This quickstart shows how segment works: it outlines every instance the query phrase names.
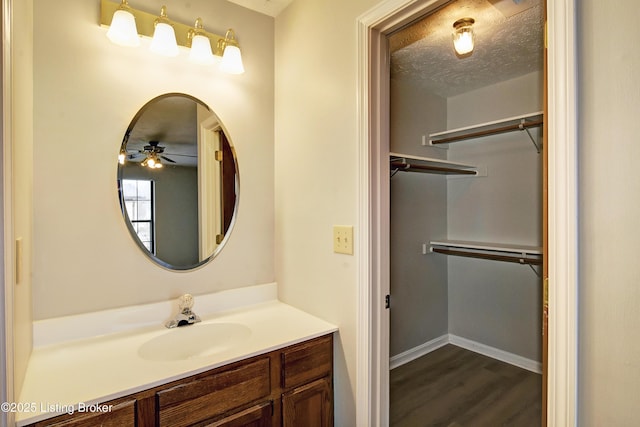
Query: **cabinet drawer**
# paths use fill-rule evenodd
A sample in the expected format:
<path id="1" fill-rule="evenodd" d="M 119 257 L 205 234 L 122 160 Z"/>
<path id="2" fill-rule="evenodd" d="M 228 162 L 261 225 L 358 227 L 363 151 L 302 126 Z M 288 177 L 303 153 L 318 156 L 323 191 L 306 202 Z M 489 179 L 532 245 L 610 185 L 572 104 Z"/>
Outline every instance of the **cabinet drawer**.
<path id="1" fill-rule="evenodd" d="M 88 409 L 89 413 L 77 412 L 71 415 L 66 415 L 39 422 L 33 425 L 33 427 L 93 427 L 97 426 L 108 427 L 136 427 L 136 399 L 130 399 L 125 401 L 121 400 L 99 404 L 97 410 Z"/>
<path id="2" fill-rule="evenodd" d="M 166 426 L 175 427 L 186 426 L 209 419 L 262 398 L 266 398 L 270 393 L 270 359 L 266 357 L 235 368 L 219 372 L 160 391 L 157 394 L 159 413 L 159 426 Z"/>
<path id="3" fill-rule="evenodd" d="M 287 349 L 282 352 L 282 387 L 286 389 L 306 383 L 310 381 L 330 374 L 332 370 L 332 336 L 325 336 Z"/>
<path id="4" fill-rule="evenodd" d="M 227 417 L 221 420 L 205 425 L 204 427 L 272 427 L 272 403 L 269 401 L 249 408 Z"/>

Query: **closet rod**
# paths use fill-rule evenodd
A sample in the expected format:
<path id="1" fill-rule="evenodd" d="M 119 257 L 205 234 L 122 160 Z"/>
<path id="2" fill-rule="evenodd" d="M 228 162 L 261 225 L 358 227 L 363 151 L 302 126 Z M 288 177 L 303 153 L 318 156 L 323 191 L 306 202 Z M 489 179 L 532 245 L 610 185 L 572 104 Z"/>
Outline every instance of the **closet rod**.
<path id="1" fill-rule="evenodd" d="M 516 263 L 521 264 L 538 265 L 542 265 L 542 259 L 524 257 L 522 256 L 516 256 L 493 254 L 484 253 L 460 250 L 456 250 L 433 247 L 431 251 L 447 255 L 485 259 Z"/>
<path id="2" fill-rule="evenodd" d="M 462 169 L 446 167 L 424 165 L 420 165 L 412 164 L 396 161 L 391 161 L 391 170 L 408 171 L 414 171 L 428 173 L 456 174 L 469 175 L 475 175 L 478 173 L 474 170 Z"/>
<path id="3" fill-rule="evenodd" d="M 487 130 L 480 131 L 454 136 L 449 137 L 431 141 L 432 144 L 443 144 L 448 143 L 474 138 L 508 132 L 516 130 L 523 130 L 530 127 L 535 127 L 539 126 L 543 124 L 543 120 L 537 120 L 535 121 L 525 122 Z"/>

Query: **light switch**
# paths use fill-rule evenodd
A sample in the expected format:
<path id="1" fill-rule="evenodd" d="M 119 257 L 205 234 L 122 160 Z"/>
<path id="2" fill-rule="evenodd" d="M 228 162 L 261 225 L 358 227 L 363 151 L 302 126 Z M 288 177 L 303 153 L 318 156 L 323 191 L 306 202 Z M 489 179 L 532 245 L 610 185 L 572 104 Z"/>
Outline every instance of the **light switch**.
<path id="1" fill-rule="evenodd" d="M 333 245 L 335 253 L 339 253 L 353 255 L 353 226 L 333 226 Z"/>

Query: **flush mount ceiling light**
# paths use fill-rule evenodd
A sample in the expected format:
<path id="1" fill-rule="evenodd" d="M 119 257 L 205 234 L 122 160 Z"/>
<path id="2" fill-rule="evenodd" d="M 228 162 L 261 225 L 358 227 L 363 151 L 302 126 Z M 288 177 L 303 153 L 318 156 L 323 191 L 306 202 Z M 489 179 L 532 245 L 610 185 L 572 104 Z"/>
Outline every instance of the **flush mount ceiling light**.
<path id="1" fill-rule="evenodd" d="M 107 33 L 107 37 L 115 44 L 122 46 L 133 47 L 139 46 L 140 40 L 137 31 L 135 19 L 127 0 L 123 0 L 113 15 L 110 27 Z"/>
<path id="2" fill-rule="evenodd" d="M 110 27 L 107 34 L 112 42 L 129 46 L 137 46 L 140 42 L 140 36 L 152 37 L 150 50 L 163 55 L 172 56 L 180 55 L 180 49 L 176 46 L 182 46 L 191 50 L 188 56 L 191 61 L 203 64 L 220 64 L 220 69 L 225 72 L 235 74 L 242 74 L 244 70 L 239 44 L 232 29 L 227 30 L 225 37 L 204 31 L 201 18 L 197 19 L 194 27 L 168 20 L 165 6 L 163 6 L 160 17 L 156 15 L 131 8 L 127 0 L 123 0 L 119 3 L 109 0 L 101 0 L 101 12 L 100 25 Z M 120 17 L 116 21 L 116 16 L 127 14 L 125 18 L 129 23 L 133 22 L 133 26 L 129 25 L 128 29 L 130 44 L 118 42 L 119 38 L 110 36 L 112 30 L 117 34 L 117 29 L 111 27 L 119 27 Z M 215 52 L 211 52 L 211 46 L 216 46 Z"/>
<path id="3" fill-rule="evenodd" d="M 151 51 L 160 55 L 172 57 L 177 56 L 179 52 L 174 29 L 167 16 L 166 6 L 162 6 L 160 16 L 155 21 L 155 26 L 154 33 L 150 47 Z"/>
<path id="4" fill-rule="evenodd" d="M 474 38 L 473 25 L 476 21 L 472 18 L 463 18 L 456 21 L 453 25 L 454 30 L 452 35 L 453 39 L 454 48 L 457 54 L 461 56 L 470 54 L 474 48 Z"/>

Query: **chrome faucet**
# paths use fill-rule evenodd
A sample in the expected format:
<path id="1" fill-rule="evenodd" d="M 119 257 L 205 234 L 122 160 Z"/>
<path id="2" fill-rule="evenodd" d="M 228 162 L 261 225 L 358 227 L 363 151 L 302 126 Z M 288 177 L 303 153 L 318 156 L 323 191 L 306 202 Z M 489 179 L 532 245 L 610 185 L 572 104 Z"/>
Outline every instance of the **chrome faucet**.
<path id="1" fill-rule="evenodd" d="M 165 325 L 168 328 L 173 328 L 193 324 L 201 321 L 200 317 L 195 314 L 191 310 L 194 304 L 194 297 L 190 294 L 184 294 L 178 299 L 180 312 L 176 316 L 175 318 L 167 322 Z"/>

